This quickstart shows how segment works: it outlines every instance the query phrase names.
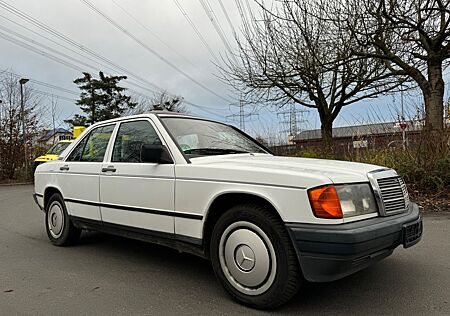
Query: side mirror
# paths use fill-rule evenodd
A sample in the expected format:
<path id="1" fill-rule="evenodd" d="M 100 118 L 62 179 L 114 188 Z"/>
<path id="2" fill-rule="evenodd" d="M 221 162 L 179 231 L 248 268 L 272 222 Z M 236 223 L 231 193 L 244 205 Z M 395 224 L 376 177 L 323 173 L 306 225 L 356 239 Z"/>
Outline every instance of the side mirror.
<path id="1" fill-rule="evenodd" d="M 160 144 L 155 145 L 145 144 L 141 146 L 140 157 L 141 162 L 150 163 L 170 164 L 173 163 L 173 162 L 169 154 L 167 149 L 164 145 Z"/>

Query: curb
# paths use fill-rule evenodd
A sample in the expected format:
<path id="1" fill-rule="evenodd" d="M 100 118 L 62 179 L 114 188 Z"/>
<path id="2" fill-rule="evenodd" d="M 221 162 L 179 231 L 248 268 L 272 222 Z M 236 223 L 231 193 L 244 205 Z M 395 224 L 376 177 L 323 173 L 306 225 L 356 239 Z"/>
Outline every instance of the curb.
<path id="1" fill-rule="evenodd" d="M 12 186 L 27 185 L 33 184 L 33 182 L 22 182 L 18 183 L 3 183 L 5 184 L 0 183 L 0 187 L 5 186 Z"/>

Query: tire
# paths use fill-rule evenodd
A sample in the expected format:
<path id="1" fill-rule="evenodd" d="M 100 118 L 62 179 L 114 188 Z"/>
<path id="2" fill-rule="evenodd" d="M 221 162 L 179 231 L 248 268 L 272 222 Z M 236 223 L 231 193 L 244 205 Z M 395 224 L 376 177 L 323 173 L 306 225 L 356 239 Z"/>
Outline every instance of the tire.
<path id="1" fill-rule="evenodd" d="M 213 267 L 216 277 L 230 295 L 239 302 L 258 309 L 273 309 L 287 302 L 298 292 L 302 280 L 301 273 L 296 253 L 288 234 L 281 220 L 266 207 L 255 204 L 243 204 L 231 208 L 220 217 L 213 230 L 210 245 L 210 254 Z"/>
<path id="2" fill-rule="evenodd" d="M 67 246 L 75 244 L 78 241 L 81 234 L 81 230 L 75 227 L 71 221 L 67 213 L 66 207 L 64 201 L 62 197 L 59 193 L 55 193 L 50 197 L 48 202 L 46 206 L 45 219 L 45 224 L 46 230 L 48 237 L 52 243 L 57 246 Z"/>

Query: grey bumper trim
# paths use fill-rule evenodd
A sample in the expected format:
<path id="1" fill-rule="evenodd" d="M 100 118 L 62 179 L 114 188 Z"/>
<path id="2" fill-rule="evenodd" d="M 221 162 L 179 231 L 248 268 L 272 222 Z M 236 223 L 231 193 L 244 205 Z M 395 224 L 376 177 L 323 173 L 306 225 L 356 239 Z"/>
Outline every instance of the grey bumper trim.
<path id="1" fill-rule="evenodd" d="M 44 207 L 40 205 L 38 200 L 37 197 L 41 197 L 42 199 L 43 195 L 37 193 L 33 193 L 33 197 L 34 201 L 40 209 L 42 211 L 44 211 Z"/>
<path id="2" fill-rule="evenodd" d="M 335 225 L 298 224 L 290 223 L 286 224 L 297 253 L 305 278 L 310 281 L 323 282 L 335 280 L 346 276 L 364 268 L 379 260 L 384 258 L 391 254 L 396 247 L 404 243 L 404 226 L 408 224 L 418 224 L 422 230 L 422 221 L 417 204 L 411 203 L 408 212 L 388 217 L 381 217 L 350 223 Z M 418 242 L 421 238 L 421 233 L 415 241 L 407 246 Z"/>

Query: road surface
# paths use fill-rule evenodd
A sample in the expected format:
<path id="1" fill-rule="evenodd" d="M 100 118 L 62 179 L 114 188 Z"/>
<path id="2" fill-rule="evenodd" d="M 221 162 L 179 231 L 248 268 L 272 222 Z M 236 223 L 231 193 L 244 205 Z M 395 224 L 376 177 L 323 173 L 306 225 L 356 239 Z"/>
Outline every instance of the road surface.
<path id="1" fill-rule="evenodd" d="M 98 233 L 85 233 L 79 246 L 65 248 L 55 247 L 50 244 L 45 233 L 43 213 L 35 206 L 31 196 L 32 186 L 0 187 L 0 315 L 84 315 L 235 315 L 270 314 L 242 306 L 231 300 L 216 281 L 209 262 L 196 257 L 159 246 Z M 363 271 L 339 281 L 325 284 L 306 284 L 292 302 L 272 313 L 285 315 L 315 315 L 319 314 L 342 315 L 450 315 L 450 213 L 424 217 L 424 236 L 422 242 L 409 249 L 398 248 L 391 257 Z"/>

